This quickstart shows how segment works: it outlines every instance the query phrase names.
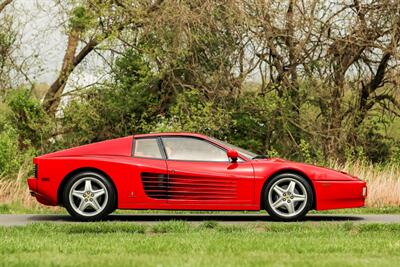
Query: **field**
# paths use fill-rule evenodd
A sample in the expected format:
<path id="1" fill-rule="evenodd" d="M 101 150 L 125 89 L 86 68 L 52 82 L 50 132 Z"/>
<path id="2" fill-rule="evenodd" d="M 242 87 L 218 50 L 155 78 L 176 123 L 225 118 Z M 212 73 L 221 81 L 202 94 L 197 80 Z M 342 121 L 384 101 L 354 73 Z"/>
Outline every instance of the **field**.
<path id="1" fill-rule="evenodd" d="M 400 261 L 400 224 L 354 224 L 350 223 L 330 224 L 326 223 L 256 224 L 239 226 L 223 225 L 211 221 L 196 225 L 180 222 L 166 222 L 153 225 L 142 225 L 127 223 L 99 223 L 77 224 L 36 224 L 24 227 L 0 227 L 0 266 L 6 266 L 298 266 L 396 266 Z"/>

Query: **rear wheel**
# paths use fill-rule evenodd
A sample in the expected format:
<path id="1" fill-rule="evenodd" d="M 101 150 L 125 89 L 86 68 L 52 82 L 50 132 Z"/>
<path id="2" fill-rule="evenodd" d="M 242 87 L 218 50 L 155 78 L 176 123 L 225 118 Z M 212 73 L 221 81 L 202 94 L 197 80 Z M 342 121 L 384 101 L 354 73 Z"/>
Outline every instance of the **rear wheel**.
<path id="1" fill-rule="evenodd" d="M 313 192 L 310 184 L 306 179 L 299 175 L 291 173 L 283 173 L 271 178 L 266 187 L 264 193 L 264 198 L 266 210 L 274 219 L 284 221 L 293 221 L 298 220 L 305 216 L 312 206 L 313 200 Z"/>
<path id="2" fill-rule="evenodd" d="M 100 220 L 112 212 L 115 206 L 116 198 L 115 190 L 109 180 L 103 176 L 97 173 L 89 171 L 85 171 L 77 174 L 67 181 L 63 194 L 64 205 L 68 212 L 74 217 L 79 220 L 85 221 Z"/>

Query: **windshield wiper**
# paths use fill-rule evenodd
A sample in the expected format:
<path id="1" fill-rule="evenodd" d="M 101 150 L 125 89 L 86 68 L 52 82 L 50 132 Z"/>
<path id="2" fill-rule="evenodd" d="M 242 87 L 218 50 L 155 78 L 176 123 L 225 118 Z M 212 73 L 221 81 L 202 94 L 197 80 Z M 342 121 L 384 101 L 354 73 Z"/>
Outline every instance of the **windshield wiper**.
<path id="1" fill-rule="evenodd" d="M 252 158 L 253 159 L 265 159 L 268 157 L 264 155 L 258 155 Z"/>

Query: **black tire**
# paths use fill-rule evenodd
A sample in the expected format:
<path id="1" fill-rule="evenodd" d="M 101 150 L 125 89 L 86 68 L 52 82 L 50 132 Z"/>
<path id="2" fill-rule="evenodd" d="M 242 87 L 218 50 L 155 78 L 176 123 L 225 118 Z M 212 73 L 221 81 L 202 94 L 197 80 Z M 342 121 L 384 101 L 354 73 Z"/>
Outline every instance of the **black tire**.
<path id="1" fill-rule="evenodd" d="M 303 177 L 297 174 L 291 173 L 283 173 L 273 177 L 269 179 L 263 191 L 263 201 L 265 208 L 268 213 L 274 220 L 283 221 L 297 221 L 303 218 L 313 206 L 314 196 L 312 188 L 309 182 Z M 277 194 L 271 191 L 275 185 L 279 185 L 280 182 L 284 184 L 287 181 L 297 181 L 296 184 L 299 188 L 294 190 L 304 190 L 303 194 L 306 195 L 306 200 L 300 204 L 292 201 L 292 205 L 299 205 L 297 210 L 294 215 L 290 215 L 289 209 L 285 207 L 280 207 L 280 209 L 287 209 L 288 215 L 283 216 L 283 212 L 277 211 L 276 212 L 277 208 L 273 208 L 269 200 L 269 194 Z M 280 201 L 285 203 L 291 200 L 286 196 L 286 201 Z M 284 196 L 282 200 L 285 200 Z"/>
<path id="2" fill-rule="evenodd" d="M 63 192 L 63 204 L 66 209 L 71 216 L 80 221 L 95 221 L 103 219 L 109 214 L 114 211 L 117 203 L 116 193 L 113 185 L 107 178 L 100 174 L 92 171 L 82 171 L 84 172 L 77 173 L 66 182 Z M 93 183 L 93 187 L 98 186 L 96 187 L 106 192 L 103 198 L 103 201 L 101 207 L 98 211 L 94 210 L 92 215 L 87 212 L 78 213 L 75 209 L 77 208 L 77 202 L 84 201 L 90 201 L 89 199 L 87 200 L 71 197 L 70 199 L 70 193 L 73 186 L 82 182 L 84 182 L 88 179 Z M 90 205 L 85 209 L 87 210 L 91 208 Z M 71 199 L 75 203 L 71 203 Z M 98 187 L 99 185 L 102 187 Z"/>

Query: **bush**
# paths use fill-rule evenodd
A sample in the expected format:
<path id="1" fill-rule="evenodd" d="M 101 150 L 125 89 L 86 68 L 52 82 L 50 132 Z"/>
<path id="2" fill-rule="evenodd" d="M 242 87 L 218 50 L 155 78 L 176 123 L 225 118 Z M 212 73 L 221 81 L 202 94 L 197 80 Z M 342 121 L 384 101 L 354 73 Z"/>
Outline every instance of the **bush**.
<path id="1" fill-rule="evenodd" d="M 11 173 L 15 173 L 18 171 L 20 162 L 20 155 L 18 147 L 17 136 L 16 131 L 11 128 L 7 126 L 5 130 L 4 126 L 0 133 L 0 177 Z"/>
<path id="2" fill-rule="evenodd" d="M 20 89 L 10 91 L 5 100 L 8 107 L 8 111 L 5 117 L 6 123 L 14 128 L 18 136 L 18 148 L 22 150 L 27 150 L 31 147 L 45 152 L 47 149 L 46 145 L 53 133 L 54 128 L 53 123 L 44 111 L 39 101 L 32 96 L 30 90 L 22 88 Z"/>
<path id="3" fill-rule="evenodd" d="M 160 132 L 171 131 L 196 132 L 218 137 L 221 137 L 225 135 L 231 126 L 231 120 L 232 112 L 227 108 L 211 100 L 206 100 L 199 90 L 194 89 L 184 91 L 181 93 L 177 94 L 175 102 L 171 106 L 166 114 L 159 116 L 155 121 L 151 121 L 143 125 L 144 132 Z"/>
<path id="4" fill-rule="evenodd" d="M 12 90 L 6 97 L 5 101 L 2 105 L 2 112 L 0 116 L 0 176 L 5 177 L 14 178 L 22 166 L 24 166 L 24 172 L 29 172 L 32 168 L 30 162 L 33 156 L 41 152 L 44 152 L 50 147 L 46 145 L 50 137 L 50 121 L 42 109 L 40 104 L 36 99 L 31 96 L 30 91 L 24 89 Z"/>

